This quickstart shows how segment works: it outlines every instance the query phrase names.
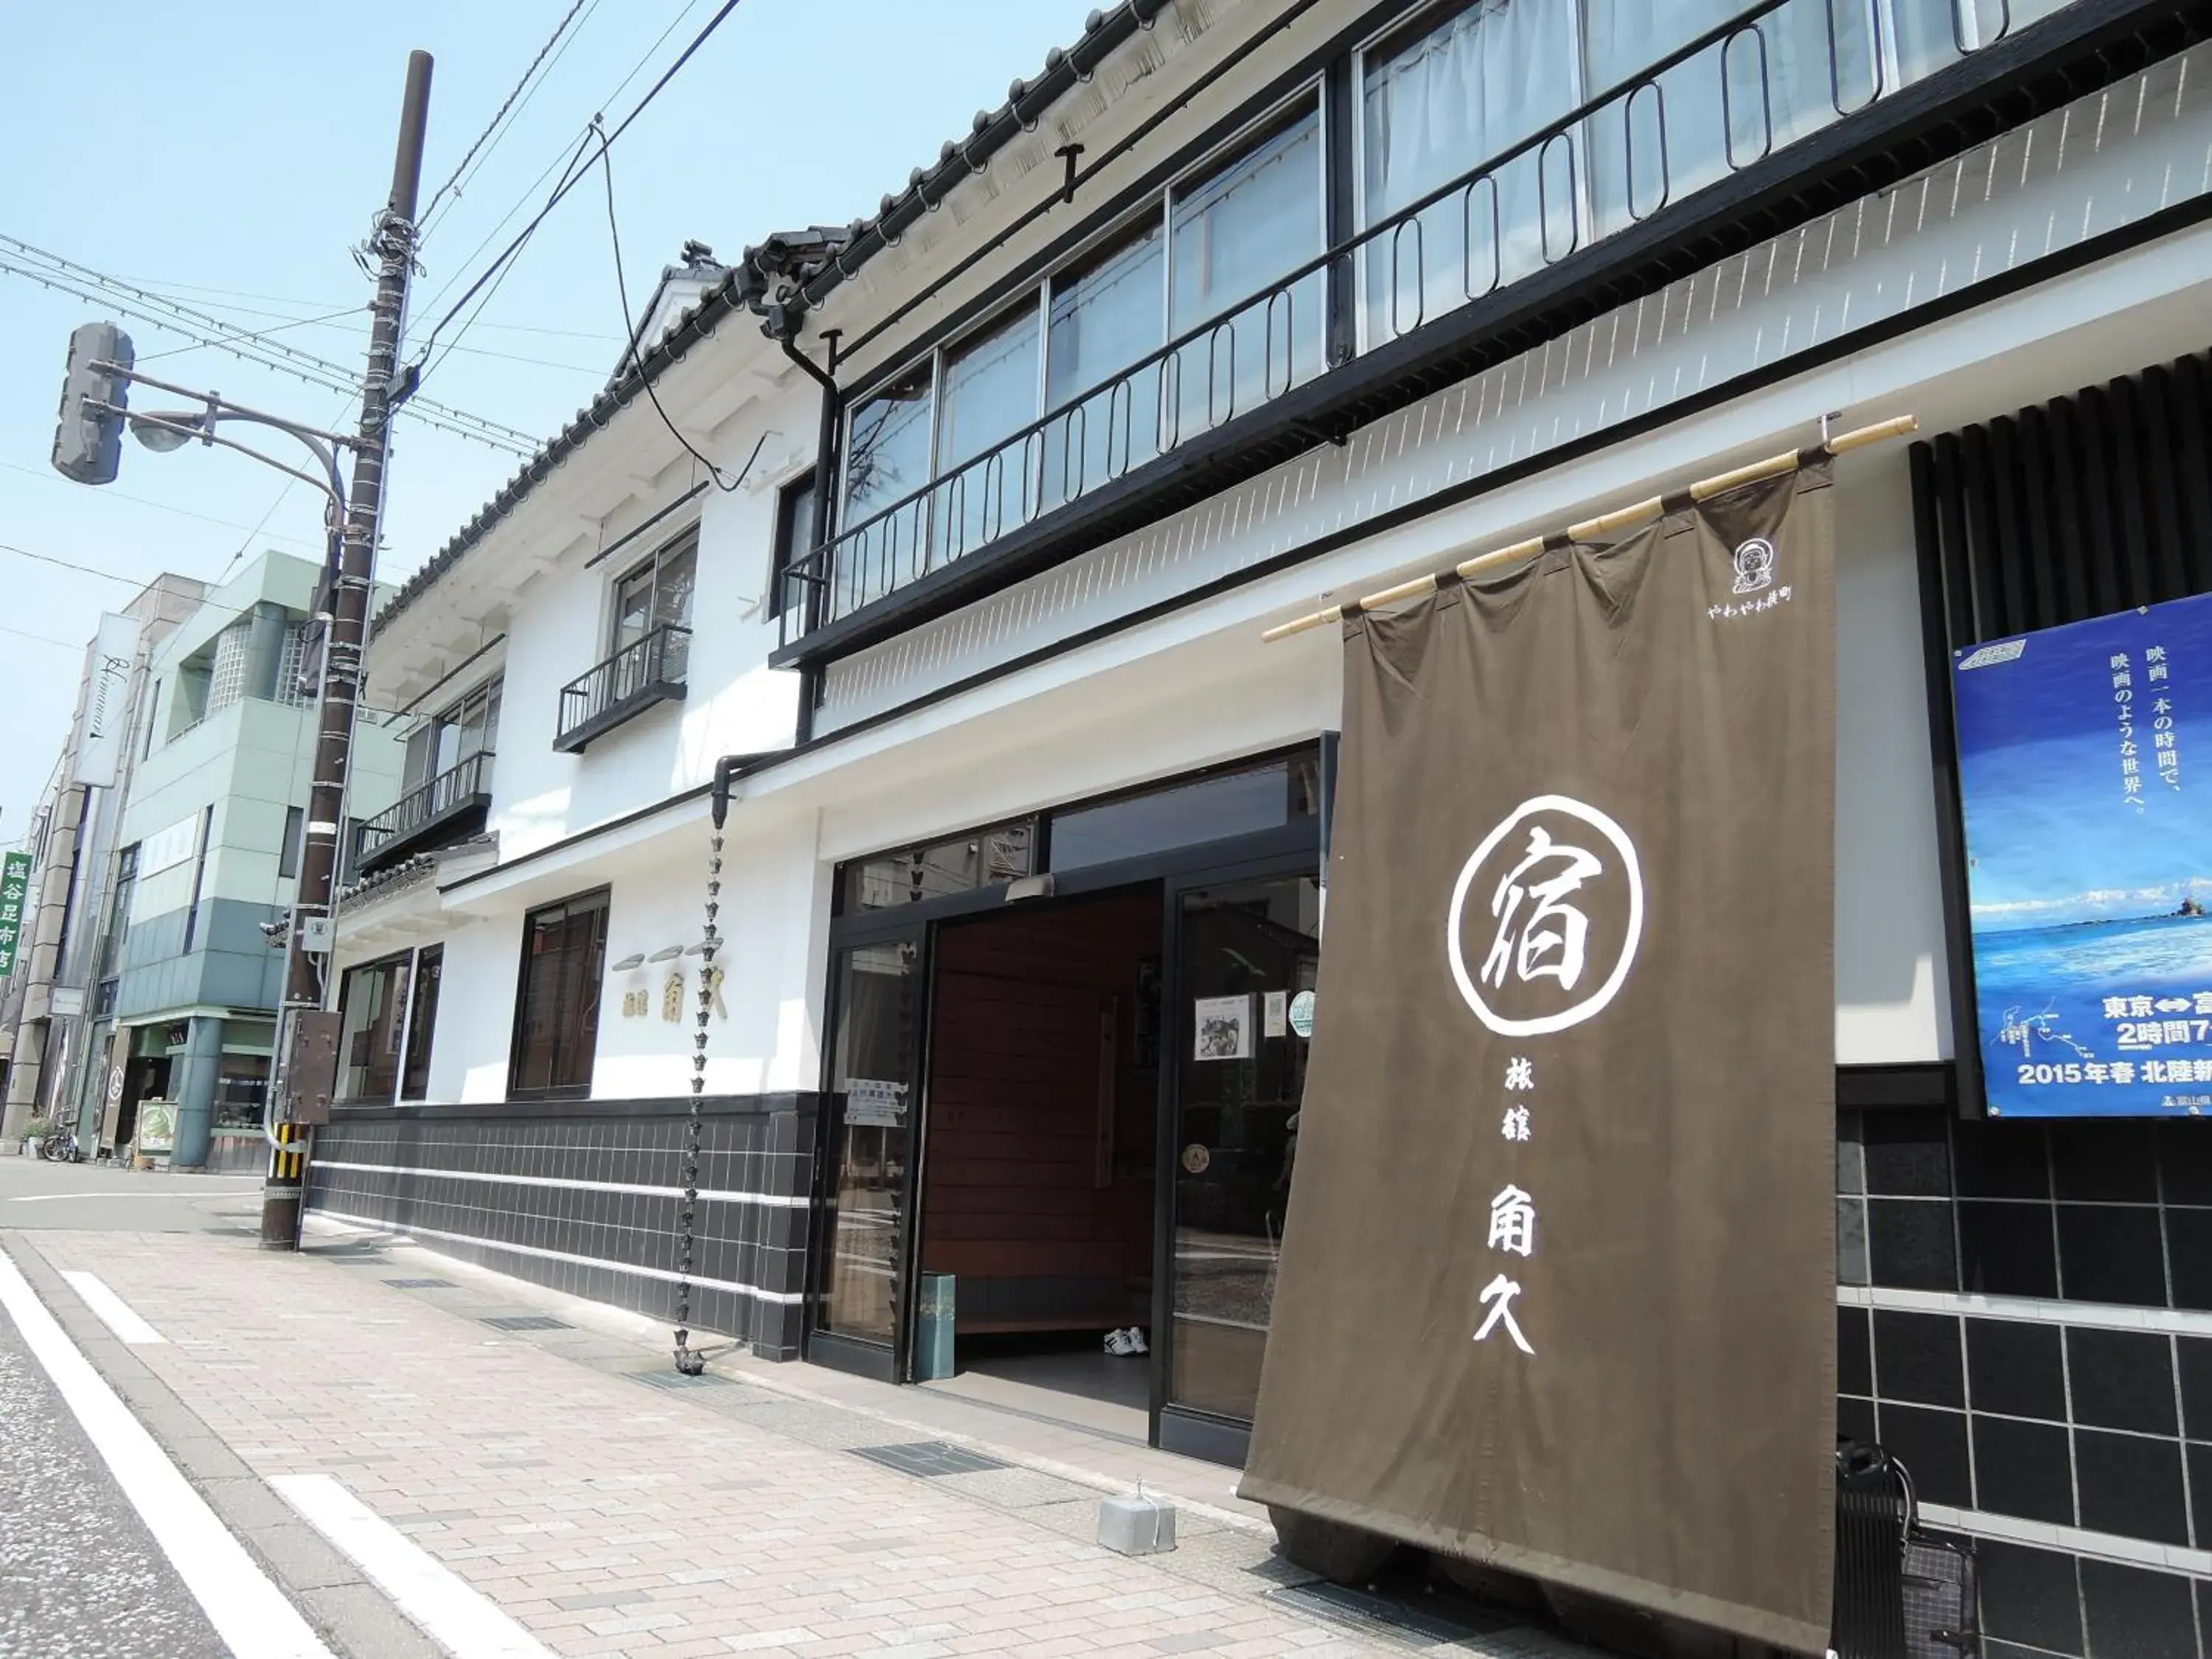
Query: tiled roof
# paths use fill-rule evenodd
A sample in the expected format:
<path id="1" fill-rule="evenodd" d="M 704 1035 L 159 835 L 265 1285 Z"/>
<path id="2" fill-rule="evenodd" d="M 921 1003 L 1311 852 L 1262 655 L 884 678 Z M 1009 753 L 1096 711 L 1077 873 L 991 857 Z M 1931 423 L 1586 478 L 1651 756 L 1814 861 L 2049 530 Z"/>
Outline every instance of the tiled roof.
<path id="1" fill-rule="evenodd" d="M 412 856 L 358 879 L 338 892 L 335 907 L 341 915 L 371 901 L 392 896 L 431 877 L 446 860 L 466 853 L 497 848 L 498 838 L 495 833 L 483 833 Z"/>
<path id="2" fill-rule="evenodd" d="M 1040 116 L 1090 76 L 1099 63 L 1139 30 L 1150 28 L 1169 0 L 1123 0 L 1109 9 L 1090 12 L 1082 35 L 1071 47 L 1048 51 L 1042 74 L 1013 81 L 1004 105 L 975 113 L 968 135 L 945 142 L 934 165 L 913 169 L 902 191 L 884 194 L 878 214 L 841 227 L 775 233 L 745 253 L 664 337 L 538 451 L 493 498 L 404 584 L 374 619 L 380 629 L 411 605 L 524 501 L 536 486 L 729 316 L 743 310 L 761 314 L 770 336 L 794 334 L 800 316 L 880 250 L 896 246 L 906 228 L 1017 137 L 1034 128 Z"/>

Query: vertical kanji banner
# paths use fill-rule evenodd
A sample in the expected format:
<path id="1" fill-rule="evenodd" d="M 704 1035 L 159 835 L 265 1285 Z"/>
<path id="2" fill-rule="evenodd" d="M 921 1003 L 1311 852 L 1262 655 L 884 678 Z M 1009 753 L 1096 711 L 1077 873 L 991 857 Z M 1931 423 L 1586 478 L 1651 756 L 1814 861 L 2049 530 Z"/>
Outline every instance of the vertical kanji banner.
<path id="1" fill-rule="evenodd" d="M 1334 804 L 1330 900 L 1296 1176 L 1243 1495 L 1802 1651 L 1826 1648 L 1832 1580 L 1834 1330 L 1833 1066 L 1834 604 L 1829 477 L 1821 466 L 1751 485 L 1677 514 L 1611 548 L 1568 547 L 1400 612 L 1347 622 L 1342 770 Z"/>

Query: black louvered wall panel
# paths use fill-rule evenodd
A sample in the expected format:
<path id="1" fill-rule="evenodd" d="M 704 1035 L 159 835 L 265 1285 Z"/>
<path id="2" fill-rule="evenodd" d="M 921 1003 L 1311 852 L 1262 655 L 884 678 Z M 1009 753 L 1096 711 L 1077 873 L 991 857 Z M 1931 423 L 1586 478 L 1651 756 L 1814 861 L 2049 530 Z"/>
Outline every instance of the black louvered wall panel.
<path id="1" fill-rule="evenodd" d="M 2201 353 L 1916 444 L 1913 471 L 1922 550 L 1943 597 L 1945 639 L 1951 648 L 2212 590 L 2212 366 Z"/>

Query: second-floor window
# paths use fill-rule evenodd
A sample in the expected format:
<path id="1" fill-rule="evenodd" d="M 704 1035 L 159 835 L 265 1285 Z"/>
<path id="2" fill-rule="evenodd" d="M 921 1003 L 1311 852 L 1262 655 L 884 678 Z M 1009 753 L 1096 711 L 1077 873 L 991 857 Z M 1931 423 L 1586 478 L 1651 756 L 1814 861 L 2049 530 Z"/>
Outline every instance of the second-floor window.
<path id="1" fill-rule="evenodd" d="M 849 408 L 836 538 L 824 556 L 798 567 L 824 623 L 842 617 L 1320 377 L 1333 363 L 1378 349 L 1592 246 L 2023 28 L 2069 0 L 1438 0 L 1401 7 L 1334 64 L 1036 280 L 1019 283 L 994 313 L 879 377 Z M 1324 118 L 1321 85 L 1341 74 L 1348 119 Z"/>
<path id="2" fill-rule="evenodd" d="M 811 469 L 779 489 L 771 564 L 769 616 L 779 616 L 788 606 L 803 603 L 803 589 L 787 576 L 794 563 L 812 550 L 817 543 L 817 474 Z"/>
<path id="3" fill-rule="evenodd" d="M 96 968 L 97 975 L 104 980 L 117 974 L 120 969 L 123 945 L 129 928 L 137 878 L 140 846 L 133 842 L 118 854 L 115 877 Z"/>
<path id="4" fill-rule="evenodd" d="M 1223 328 L 1116 386 L 1109 384 L 1178 337 L 1250 301 L 1324 249 L 1323 174 L 1318 95 L 1305 91 L 1164 191 L 1152 204 L 978 330 L 896 375 L 853 410 L 848 429 L 842 523 L 869 538 L 868 568 L 839 569 L 832 615 L 875 596 L 872 588 L 968 551 L 1144 461 L 1321 369 L 1324 323 L 1322 273 L 1310 273 L 1276 307 L 1253 306 Z M 892 515 L 872 536 L 863 526 L 937 481 L 926 510 Z M 1054 417 L 1009 453 L 992 454 L 1048 414 Z"/>
<path id="5" fill-rule="evenodd" d="M 495 752 L 502 683 L 495 678 L 479 686 L 411 732 L 407 738 L 404 788 L 410 792 L 422 787 L 475 755 Z"/>
<path id="6" fill-rule="evenodd" d="M 611 654 L 619 653 L 657 629 L 667 626 L 689 627 L 691 617 L 691 603 L 696 575 L 697 538 L 694 532 L 668 544 L 620 579 L 615 588 Z"/>

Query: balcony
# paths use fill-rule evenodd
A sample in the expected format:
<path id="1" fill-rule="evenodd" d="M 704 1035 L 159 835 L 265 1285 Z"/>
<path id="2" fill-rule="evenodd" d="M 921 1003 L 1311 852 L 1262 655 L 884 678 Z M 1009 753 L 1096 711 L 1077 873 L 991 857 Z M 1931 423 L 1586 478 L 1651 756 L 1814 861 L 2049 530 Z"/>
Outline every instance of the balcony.
<path id="1" fill-rule="evenodd" d="M 371 875 L 410 856 L 477 832 L 483 828 L 490 801 L 490 769 L 495 756 L 489 750 L 469 756 L 401 798 L 392 806 L 362 826 L 361 849 L 355 864 L 356 876 Z"/>
<path id="2" fill-rule="evenodd" d="M 2204 27 L 2200 8 L 2133 0 L 1759 0 L 1327 250 L 932 482 L 841 532 L 787 568 L 778 667 L 828 661 L 860 651 L 1194 504 L 1553 337 L 1565 328 L 1893 180 L 2191 42 Z"/>
<path id="3" fill-rule="evenodd" d="M 675 624 L 663 624 L 562 688 L 555 748 L 559 753 L 581 753 L 589 743 L 657 704 L 684 698 L 690 629 Z"/>

